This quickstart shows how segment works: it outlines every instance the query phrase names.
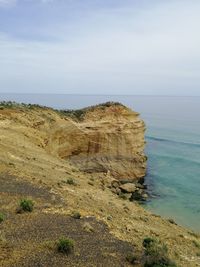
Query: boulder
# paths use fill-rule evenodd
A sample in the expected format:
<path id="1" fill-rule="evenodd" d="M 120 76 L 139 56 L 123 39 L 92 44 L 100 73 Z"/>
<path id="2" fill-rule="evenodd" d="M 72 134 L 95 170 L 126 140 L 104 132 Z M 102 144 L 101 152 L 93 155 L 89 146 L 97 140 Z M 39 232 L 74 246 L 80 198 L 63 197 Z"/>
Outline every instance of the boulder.
<path id="1" fill-rule="evenodd" d="M 111 184 L 112 187 L 117 188 L 120 186 L 120 182 L 118 180 L 114 179 L 112 179 Z"/>
<path id="2" fill-rule="evenodd" d="M 120 188 L 123 192 L 127 193 L 131 193 L 135 192 L 137 188 L 136 187 L 134 183 L 128 183 L 121 185 Z"/>

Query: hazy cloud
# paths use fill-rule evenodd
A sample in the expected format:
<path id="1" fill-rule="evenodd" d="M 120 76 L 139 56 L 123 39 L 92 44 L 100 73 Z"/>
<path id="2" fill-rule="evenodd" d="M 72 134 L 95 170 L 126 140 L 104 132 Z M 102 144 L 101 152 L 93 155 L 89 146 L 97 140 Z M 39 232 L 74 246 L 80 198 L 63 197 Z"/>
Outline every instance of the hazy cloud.
<path id="1" fill-rule="evenodd" d="M 16 4 L 17 0 L 0 0 L 0 7 L 7 7 L 12 6 Z"/>
<path id="2" fill-rule="evenodd" d="M 37 2 L 47 3 L 55 1 L 56 0 L 0 0 L 0 7 L 14 7 L 16 4 L 22 2 L 20 3 L 26 2 L 30 2 L 28 3 L 33 2 L 39 1 Z"/>
<path id="3" fill-rule="evenodd" d="M 43 21 L 39 27 L 35 22 L 26 18 L 24 30 L 19 35 L 18 28 L 5 31 L 1 28 L 0 43 L 0 66 L 1 70 L 0 81 L 0 91 L 7 91 L 36 92 L 89 93 L 99 93 L 166 94 L 200 94 L 200 37 L 199 33 L 200 21 L 200 1 L 176 1 L 152 1 L 152 4 L 135 5 L 127 2 L 126 5 L 108 6 L 104 5 L 98 6 L 89 5 L 85 11 L 80 10 L 80 2 L 76 1 L 70 7 L 65 5 L 57 9 L 49 10 L 49 17 L 38 17 L 38 21 Z"/>

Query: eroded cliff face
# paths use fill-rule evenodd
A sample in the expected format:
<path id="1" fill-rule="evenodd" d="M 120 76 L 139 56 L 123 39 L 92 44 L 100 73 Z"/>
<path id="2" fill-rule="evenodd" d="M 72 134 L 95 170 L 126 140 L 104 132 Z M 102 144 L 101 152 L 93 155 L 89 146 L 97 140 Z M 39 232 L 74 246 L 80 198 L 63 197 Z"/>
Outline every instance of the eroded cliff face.
<path id="1" fill-rule="evenodd" d="M 81 121 L 76 121 L 68 119 L 65 124 L 59 125 L 52 129 L 48 143 L 47 149 L 51 152 L 64 159 L 68 159 L 82 171 L 92 173 L 107 173 L 120 180 L 134 181 L 144 177 L 146 170 L 146 158 L 144 154 L 144 150 L 145 142 L 144 137 L 145 127 L 144 122 L 140 119 L 139 114 L 120 104 L 112 104 L 114 105 L 102 106 L 100 105 L 95 108 L 88 109 Z"/>
<path id="2" fill-rule="evenodd" d="M 145 127 L 144 122 L 140 119 L 139 114 L 120 104 L 116 103 L 107 103 L 100 105 L 84 109 L 77 112 L 80 116 L 74 116 L 73 111 L 64 113 L 47 108 L 35 107 L 20 107 L 4 108 L 0 110 L 1 132 L 2 145 L 10 149 L 7 154 L 3 149 L 4 156 L 9 159 L 10 153 L 19 158 L 20 151 L 23 151 L 23 147 L 26 148 L 26 153 L 31 155 L 47 153 L 53 157 L 60 158 L 69 162 L 81 171 L 88 173 L 102 173 L 122 181 L 137 181 L 146 175 L 146 158 L 144 154 L 144 150 L 145 142 L 144 137 Z"/>

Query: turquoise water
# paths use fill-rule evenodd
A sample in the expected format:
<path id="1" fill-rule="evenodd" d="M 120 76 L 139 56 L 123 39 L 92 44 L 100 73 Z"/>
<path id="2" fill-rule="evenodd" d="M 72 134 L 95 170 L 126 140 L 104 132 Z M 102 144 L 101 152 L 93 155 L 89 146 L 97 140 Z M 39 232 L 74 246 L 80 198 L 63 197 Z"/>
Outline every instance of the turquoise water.
<path id="1" fill-rule="evenodd" d="M 149 138 L 147 137 L 148 144 L 147 151 L 149 158 L 148 174 L 146 180 L 150 187 L 155 198 L 150 201 L 146 206 L 155 213 L 157 213 L 166 217 L 174 218 L 178 223 L 198 231 L 200 230 L 199 222 L 200 218 L 200 163 L 200 144 L 193 144 L 182 142 L 173 141 L 165 139 Z"/>
<path id="2" fill-rule="evenodd" d="M 151 197 L 147 203 L 146 208 L 167 218 L 172 218 L 180 224 L 200 232 L 200 131 L 200 97 L 189 97 L 129 96 L 90 96 L 56 95 L 1 95 L 0 100 L 14 100 L 22 102 L 35 103 L 51 106 L 57 108 L 78 108 L 103 102 L 112 100 L 119 101 L 128 106 L 141 113 L 142 118 L 145 120 L 147 127 L 146 137 L 147 143 L 146 152 L 148 156 L 148 173 L 146 179 Z"/>

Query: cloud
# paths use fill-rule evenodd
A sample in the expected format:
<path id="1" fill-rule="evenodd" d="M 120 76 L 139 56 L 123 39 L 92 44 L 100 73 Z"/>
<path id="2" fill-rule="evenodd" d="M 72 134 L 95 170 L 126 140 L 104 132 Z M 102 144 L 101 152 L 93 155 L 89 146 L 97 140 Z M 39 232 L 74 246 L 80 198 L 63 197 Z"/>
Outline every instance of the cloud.
<path id="1" fill-rule="evenodd" d="M 8 7 L 15 7 L 17 3 L 22 2 L 22 3 L 24 2 L 31 3 L 31 2 L 33 3 L 37 1 L 45 4 L 48 3 L 55 1 L 56 0 L 0 0 L 0 7 L 5 7 L 3 8 Z"/>
<path id="2" fill-rule="evenodd" d="M 42 25 L 38 30 L 41 35 L 55 37 L 55 41 L 28 40 L 4 34 L 0 38 L 0 66 L 1 70 L 0 87 L 2 91 L 10 90 L 46 92 L 75 93 L 94 93 L 94 89 L 101 93 L 141 94 L 147 93 L 183 94 L 184 90 L 190 94 L 199 94 L 200 78 L 200 40 L 199 31 L 200 21 L 199 17 L 200 5 L 197 1 L 171 1 L 167 2 L 160 1 L 159 4 L 143 7 L 119 7 L 112 9 L 104 8 L 92 10 L 87 16 L 80 16 L 79 20 L 65 21 L 55 18 L 48 26 Z"/>
<path id="3" fill-rule="evenodd" d="M 0 7 L 10 7 L 16 4 L 17 0 L 0 0 Z"/>

